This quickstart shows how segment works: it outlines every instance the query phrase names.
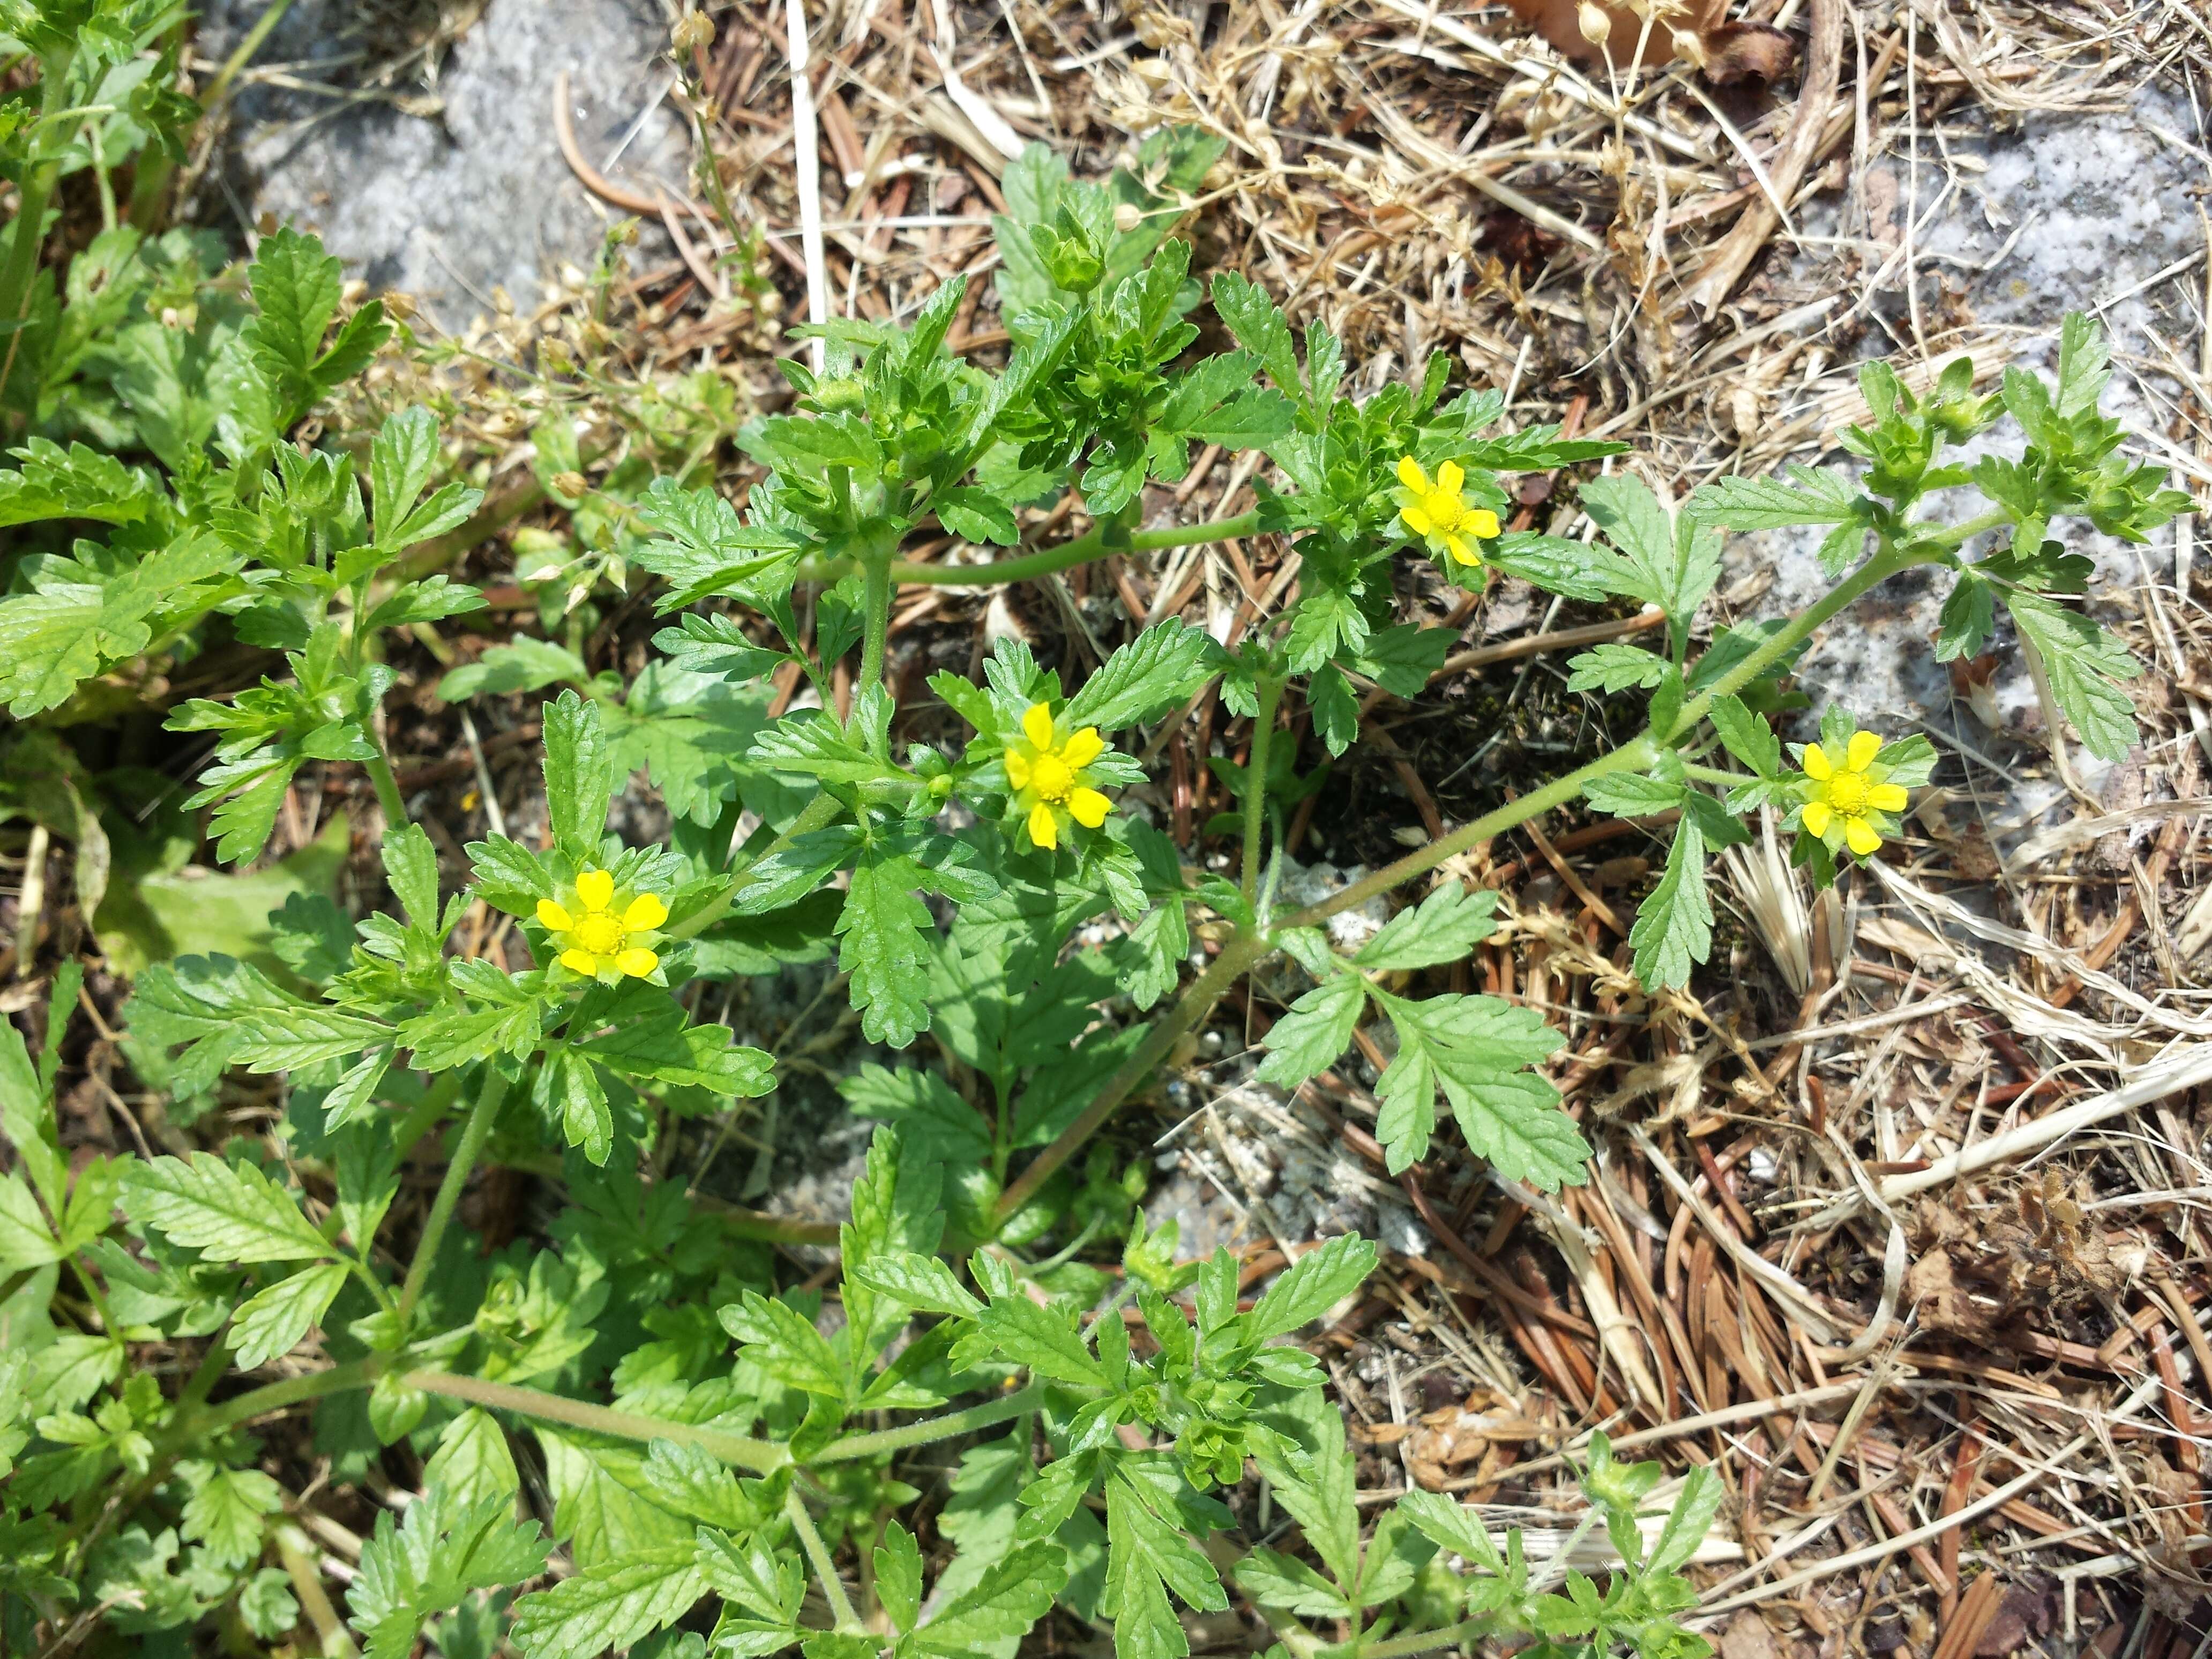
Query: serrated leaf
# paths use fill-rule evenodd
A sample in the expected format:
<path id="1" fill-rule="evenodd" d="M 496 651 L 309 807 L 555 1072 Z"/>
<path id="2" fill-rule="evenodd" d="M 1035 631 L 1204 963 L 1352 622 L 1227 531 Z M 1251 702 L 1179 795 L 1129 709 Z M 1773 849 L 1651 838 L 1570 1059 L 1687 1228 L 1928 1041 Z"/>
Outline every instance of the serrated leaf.
<path id="1" fill-rule="evenodd" d="M 527 1659 L 592 1659 L 611 1650 L 623 1649 L 682 1617 L 708 1590 L 696 1562 L 696 1547 L 688 1542 L 659 1547 L 594 1565 L 546 1589 L 523 1597 L 515 1603 L 511 1639 Z"/>
<path id="2" fill-rule="evenodd" d="M 1647 1574 L 1671 1573 L 1686 1564 L 1707 1536 L 1727 1492 L 1710 1467 L 1692 1466 L 1659 1534 L 1653 1542 L 1644 1568 Z"/>
<path id="3" fill-rule="evenodd" d="M 437 1485 L 463 1505 L 490 1498 L 512 1499 L 520 1489 L 520 1476 L 504 1431 L 485 1409 L 471 1407 L 448 1423 L 440 1434 L 438 1447 L 423 1466 L 425 1485 Z"/>
<path id="4" fill-rule="evenodd" d="M 868 1040 L 902 1048 L 930 1024 L 929 982 L 924 956 L 926 939 L 934 933 L 933 920 L 914 890 L 926 884 L 921 871 L 910 858 L 870 848 L 855 862 L 836 929 L 841 941 L 839 967 L 848 975 L 851 1004 L 862 1013 L 862 1031 Z"/>
<path id="5" fill-rule="evenodd" d="M 1558 1091 L 1528 1068 L 1557 1050 L 1562 1040 L 1536 1013 L 1486 996 L 1442 995 L 1418 1002 L 1377 995 L 1398 1036 L 1399 1051 L 1377 1082 L 1378 1130 L 1394 1174 L 1422 1155 L 1433 1117 L 1433 1094 L 1441 1088 L 1470 1147 L 1509 1178 L 1528 1181 L 1547 1191 L 1582 1182 L 1589 1150 L 1571 1120 L 1558 1109 Z"/>
<path id="6" fill-rule="evenodd" d="M 0 1273 L 11 1273 L 34 1268 L 62 1259 L 65 1254 L 50 1231 L 36 1198 L 21 1176 L 12 1171 L 0 1175 Z"/>
<path id="7" fill-rule="evenodd" d="M 1351 959 L 1359 968 L 1378 970 L 1413 969 L 1460 961 L 1494 931 L 1497 894 L 1491 889 L 1469 890 L 1458 879 L 1448 880 L 1432 890 L 1419 904 L 1398 912 Z"/>
<path id="8" fill-rule="evenodd" d="M 252 1370 L 292 1350 L 322 1318 L 347 1279 L 348 1268 L 334 1261 L 311 1267 L 272 1284 L 241 1304 L 235 1312 L 231 1334 L 238 1369 Z"/>
<path id="9" fill-rule="evenodd" d="M 1265 1293 L 1245 1318 L 1243 1336 L 1249 1341 L 1263 1341 L 1291 1332 L 1317 1318 L 1358 1288 L 1376 1266 L 1376 1252 L 1373 1243 L 1356 1234 L 1346 1233 L 1301 1255 Z"/>
<path id="10" fill-rule="evenodd" d="M 2057 411 L 2063 418 L 2096 409 L 2110 378 L 2108 343 L 2101 325 L 2093 314 L 2070 311 L 2063 316 L 2058 358 Z"/>
<path id="11" fill-rule="evenodd" d="M 1291 1090 L 1332 1065 L 1350 1044 L 1366 1000 L 1366 982 L 1357 973 L 1345 972 L 1334 976 L 1301 996 L 1261 1039 L 1270 1053 L 1255 1074 L 1255 1079 Z"/>
<path id="12" fill-rule="evenodd" d="M 444 702 L 464 702 L 480 695 L 496 696 L 537 690 L 558 684 L 587 682 L 591 677 L 587 665 L 566 647 L 528 635 L 516 635 L 507 645 L 491 647 L 476 661 L 451 670 L 439 683 L 434 694 Z"/>
<path id="13" fill-rule="evenodd" d="M 945 1262 L 938 1257 L 904 1250 L 887 1249 L 876 1252 L 868 1260 L 848 1271 L 863 1284 L 908 1309 L 973 1318 L 983 1305 L 961 1285 Z"/>
<path id="14" fill-rule="evenodd" d="M 1204 632 L 1173 619 L 1144 630 L 1137 638 L 1117 648 L 1065 705 L 1058 723 L 1069 726 L 1097 726 L 1105 732 L 1146 722 L 1186 701 L 1206 678 L 1212 642 Z"/>
<path id="15" fill-rule="evenodd" d="M 847 1396 L 844 1369 L 827 1340 L 809 1320 L 787 1304 L 748 1290 L 738 1303 L 726 1304 L 718 1310 L 720 1322 L 733 1337 L 746 1345 L 743 1357 L 787 1385 L 811 1394 L 842 1401 Z"/>
<path id="16" fill-rule="evenodd" d="M 349 1622 L 367 1638 L 366 1659 L 404 1659 L 412 1651 L 425 1620 L 457 1606 L 472 1592 L 517 1584 L 542 1571 L 549 1548 L 535 1522 L 515 1524 L 511 1498 L 495 1494 L 463 1504 L 433 1486 L 409 1509 L 404 1522 L 397 1526 L 389 1510 L 380 1513 L 374 1532 L 362 1547 L 359 1572 L 348 1592 Z"/>
<path id="17" fill-rule="evenodd" d="M 2141 666 L 2125 647 L 2086 617 L 2043 596 L 2014 590 L 2005 594 L 2005 605 L 2023 638 L 2036 649 L 2053 696 L 2091 752 L 2114 763 L 2123 760 L 2137 738 L 2133 702 L 2118 683 L 2139 675 Z"/>
<path id="18" fill-rule="evenodd" d="M 598 707 L 570 690 L 543 708 L 543 734 L 547 809 L 555 842 L 580 859 L 597 854 L 615 781 L 614 769 Z"/>
<path id="19" fill-rule="evenodd" d="M 1728 751 L 1761 778 L 1773 778 L 1780 773 L 1782 755 L 1779 740 L 1765 718 L 1752 712 L 1741 698 L 1730 694 L 1715 696 L 1708 714 Z"/>
<path id="20" fill-rule="evenodd" d="M 1844 524 L 1856 517 L 1856 491 L 1849 476 L 1840 471 L 1791 466 L 1792 483 L 1775 477 L 1723 477 L 1698 488 L 1686 505 L 1685 511 L 1702 522 L 1739 532 L 1804 525 Z"/>
<path id="21" fill-rule="evenodd" d="M 203 1543 L 209 1560 L 218 1567 L 234 1569 L 245 1565 L 261 1554 L 264 1519 L 283 1509 L 283 1491 L 273 1479 L 258 1470 L 216 1468 L 185 1503 L 179 1530 L 184 1538 Z"/>
<path id="22" fill-rule="evenodd" d="M 975 1315 L 975 1329 L 963 1336 L 953 1350 L 955 1365 L 971 1364 L 984 1360 L 1024 1365 L 1042 1377 L 1079 1386 L 1105 1386 L 1107 1375 L 1074 1326 L 1071 1314 L 1055 1307 L 1040 1307 L 1017 1288 L 1005 1296 L 996 1296 Z"/>
<path id="23" fill-rule="evenodd" d="M 1569 659 L 1569 690 L 1617 693 L 1632 689 L 1650 689 L 1659 684 L 1668 665 L 1665 659 L 1640 647 L 1612 641 Z"/>
<path id="24" fill-rule="evenodd" d="M 1673 989 L 1687 983 L 1692 969 L 1708 957 L 1711 946 L 1712 914 L 1705 889 L 1704 839 L 1694 820 L 1686 816 L 1679 822 L 1662 880 L 1643 902 L 1630 933 L 1635 975 L 1648 990 Z"/>
<path id="25" fill-rule="evenodd" d="M 230 1164 L 210 1153 L 195 1151 L 186 1158 L 166 1156 L 131 1164 L 125 1176 L 124 1206 L 133 1222 L 157 1228 L 178 1246 L 199 1250 L 209 1260 L 246 1264 L 319 1259 L 333 1255 L 332 1248 L 288 1195 L 250 1163 Z"/>

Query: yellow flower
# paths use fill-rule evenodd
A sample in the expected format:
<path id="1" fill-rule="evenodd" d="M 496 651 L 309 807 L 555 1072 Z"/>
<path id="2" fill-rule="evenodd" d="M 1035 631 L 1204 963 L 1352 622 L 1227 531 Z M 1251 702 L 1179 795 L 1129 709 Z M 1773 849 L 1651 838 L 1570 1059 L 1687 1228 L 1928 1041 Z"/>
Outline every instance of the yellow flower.
<path id="1" fill-rule="evenodd" d="M 587 869 L 579 874 L 573 887 L 574 908 L 543 898 L 537 904 L 536 919 L 554 936 L 562 964 L 580 975 L 646 977 L 653 973 L 660 963 L 658 954 L 641 942 L 668 919 L 668 908 L 659 895 L 640 894 L 618 908 L 613 877 L 603 870 Z"/>
<path id="2" fill-rule="evenodd" d="M 1806 746 L 1802 763 L 1808 797 L 1801 817 L 1807 832 L 1825 840 L 1833 825 L 1840 823 L 1848 849 L 1862 857 L 1871 855 L 1881 846 L 1882 836 L 1874 815 L 1900 812 L 1908 805 L 1909 795 L 1903 787 L 1882 781 L 1887 772 L 1875 764 L 1883 744 L 1877 734 L 1860 730 L 1849 737 L 1840 765 L 1816 742 Z"/>
<path id="3" fill-rule="evenodd" d="M 1055 849 L 1070 818 L 1091 830 L 1101 826 L 1111 808 L 1109 798 L 1090 785 L 1085 770 L 1107 747 L 1095 726 L 1059 734 L 1048 706 L 1040 703 L 1030 706 L 1022 720 L 1023 735 L 1008 744 L 1003 761 L 1017 807 L 1025 814 L 1027 832 L 1035 848 Z"/>
<path id="4" fill-rule="evenodd" d="M 1399 461 L 1395 473 L 1403 488 L 1400 495 L 1401 520 L 1411 532 L 1424 538 L 1433 551 L 1443 553 L 1462 566 L 1475 567 L 1483 563 L 1478 543 L 1501 534 L 1500 520 L 1489 508 L 1468 506 L 1462 493 L 1466 477 L 1461 465 L 1449 460 L 1439 465 L 1434 484 L 1410 454 Z"/>

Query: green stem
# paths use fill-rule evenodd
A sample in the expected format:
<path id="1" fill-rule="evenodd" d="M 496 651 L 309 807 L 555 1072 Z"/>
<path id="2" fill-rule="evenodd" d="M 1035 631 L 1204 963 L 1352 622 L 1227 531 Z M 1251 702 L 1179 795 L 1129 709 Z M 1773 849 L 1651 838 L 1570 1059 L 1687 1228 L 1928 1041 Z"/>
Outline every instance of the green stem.
<path id="1" fill-rule="evenodd" d="M 1261 835 L 1265 815 L 1269 756 L 1275 720 L 1285 684 L 1283 678 L 1262 676 L 1256 680 L 1257 705 L 1245 775 L 1243 843 L 1240 878 L 1242 891 L 1248 902 L 1257 903 Z"/>
<path id="2" fill-rule="evenodd" d="M 664 937 L 678 941 L 695 937 L 726 915 L 763 860 L 786 848 L 802 836 L 827 827 L 843 810 L 842 804 L 826 792 L 815 795 L 787 829 L 743 870 L 734 872 L 723 891 L 700 910 L 662 929 Z"/>
<path id="3" fill-rule="evenodd" d="M 404 1373 L 399 1381 L 407 1387 L 538 1420 L 562 1423 L 616 1437 L 647 1443 L 658 1439 L 698 1446 L 726 1463 L 764 1474 L 789 1461 L 785 1448 L 765 1441 L 658 1418 L 599 1407 L 531 1389 L 447 1373 L 417 1370 Z"/>
<path id="4" fill-rule="evenodd" d="M 2012 522 L 2012 514 L 2008 511 L 1998 509 L 1983 514 L 1956 526 L 1933 530 L 1918 538 L 1923 544 L 1932 544 L 1949 548 L 1958 547 L 1974 536 Z"/>
<path id="5" fill-rule="evenodd" d="M 1008 1420 L 1041 1407 L 1045 1395 L 1042 1386 L 1035 1382 L 1012 1394 L 978 1406 L 889 1430 L 848 1437 L 836 1441 L 809 1462 L 817 1464 L 874 1456 L 942 1440 Z"/>
<path id="6" fill-rule="evenodd" d="M 1090 1106 L 1038 1155 L 1002 1195 L 994 1208 L 995 1219 L 1002 1224 L 1021 1211 L 1047 1180 L 1107 1121 L 1127 1096 L 1210 1012 L 1215 1002 L 1268 948 L 1262 936 L 1240 934 L 1225 944 L 1218 957 L 1185 992 L 1172 1011 L 1155 1025 L 1141 1044 L 1107 1080 Z"/>
<path id="7" fill-rule="evenodd" d="M 487 1139 L 509 1084 L 495 1064 L 490 1064 L 436 1194 L 404 1284 L 398 1305 L 399 1326 L 405 1330 L 471 1172 Z"/>
<path id="8" fill-rule="evenodd" d="M 1395 1659 L 1444 1648 L 1455 1648 L 1495 1629 L 1495 1619 L 1485 1618 L 1468 1620 L 1450 1626 L 1412 1633 L 1389 1639 L 1359 1649 L 1360 1659 Z"/>
<path id="9" fill-rule="evenodd" d="M 857 1630 L 860 1622 L 836 1571 L 834 1562 L 795 1487 L 787 1494 L 785 1512 L 799 1538 L 830 1606 L 837 1631 Z"/>
<path id="10" fill-rule="evenodd" d="M 893 584 L 978 586 L 1031 580 L 1119 552 L 1156 550 L 1251 535 L 1260 527 L 1257 511 L 1232 518 L 1131 533 L 1125 544 L 1109 544 L 1103 523 L 1096 524 L 1081 536 L 1054 546 L 977 565 L 953 565 L 901 560 L 890 563 L 890 576 Z M 799 570 L 800 579 L 833 580 L 856 568 L 850 557 L 806 562 Z"/>
<path id="11" fill-rule="evenodd" d="M 394 1157 L 404 1160 L 414 1146 L 434 1127 L 460 1093 L 461 1073 L 457 1069 L 437 1075 L 416 1103 L 410 1108 L 393 1132 Z"/>
<path id="12" fill-rule="evenodd" d="M 259 18 L 222 64 L 216 76 L 198 100 L 203 111 L 213 112 L 222 103 L 233 82 L 247 65 L 291 7 L 292 0 L 271 0 Z"/>
<path id="13" fill-rule="evenodd" d="M 212 1438 L 236 1425 L 296 1404 L 368 1386 L 398 1359 L 394 1354 L 379 1352 L 323 1370 L 287 1378 L 194 1412 L 180 1413 L 178 1421 L 162 1438 L 158 1455 L 171 1455 Z"/>
<path id="14" fill-rule="evenodd" d="M 409 822 L 404 799 L 390 762 L 379 743 L 376 754 L 364 763 L 373 783 L 388 830 L 404 828 Z"/>
<path id="15" fill-rule="evenodd" d="M 883 684 L 887 646 L 888 621 L 892 590 L 890 559 L 872 556 L 863 561 L 865 586 L 863 607 L 864 632 L 860 669 L 854 686 L 856 694 Z"/>

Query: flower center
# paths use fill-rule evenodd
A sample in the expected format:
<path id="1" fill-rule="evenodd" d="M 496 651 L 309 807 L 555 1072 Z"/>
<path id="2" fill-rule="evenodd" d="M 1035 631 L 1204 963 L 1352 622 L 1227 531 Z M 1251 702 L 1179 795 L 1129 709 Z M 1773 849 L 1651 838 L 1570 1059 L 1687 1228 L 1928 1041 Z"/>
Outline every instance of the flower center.
<path id="1" fill-rule="evenodd" d="M 619 920 L 610 912 L 588 912 L 577 924 L 571 935 L 575 946 L 595 956 L 612 955 L 621 948 L 627 934 Z"/>
<path id="2" fill-rule="evenodd" d="M 1054 803 L 1064 802 L 1072 793 L 1075 782 L 1073 769 L 1057 755 L 1046 754 L 1039 756 L 1034 764 L 1031 775 L 1031 786 L 1041 799 Z"/>
<path id="3" fill-rule="evenodd" d="M 1456 490 L 1449 491 L 1438 489 L 1431 492 L 1423 498 L 1420 507 L 1434 526 L 1437 533 L 1448 534 L 1458 530 L 1468 514 L 1462 495 Z"/>
<path id="4" fill-rule="evenodd" d="M 1862 817 L 1866 811 L 1870 788 L 1869 781 L 1862 774 L 1838 771 L 1829 780 L 1826 790 L 1828 803 L 1836 812 L 1846 817 Z"/>

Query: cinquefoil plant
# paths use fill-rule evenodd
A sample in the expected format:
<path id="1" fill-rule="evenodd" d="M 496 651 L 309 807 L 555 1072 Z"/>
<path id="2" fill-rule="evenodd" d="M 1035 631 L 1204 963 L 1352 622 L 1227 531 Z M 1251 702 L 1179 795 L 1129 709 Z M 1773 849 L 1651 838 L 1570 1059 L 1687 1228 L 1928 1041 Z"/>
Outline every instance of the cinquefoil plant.
<path id="1" fill-rule="evenodd" d="M 1613 1547 L 1600 1575 L 1537 1570 L 1519 1541 L 1424 1493 L 1361 1535 L 1340 1420 L 1289 1337 L 1354 1293 L 1375 1260 L 1354 1237 L 1317 1247 L 1247 1306 L 1228 1255 L 1177 1268 L 1095 1135 L 1256 963 L 1285 952 L 1314 982 L 1267 1035 L 1261 1077 L 1285 1088 L 1332 1066 L 1376 1014 L 1392 1030 L 1377 1091 L 1386 1152 L 1401 1170 L 1430 1146 L 1441 1100 L 1476 1153 L 1547 1190 L 1581 1180 L 1588 1148 L 1537 1067 L 1559 1044 L 1535 1012 L 1486 996 L 1413 994 L 1407 975 L 1460 960 L 1492 932 L 1492 899 L 1446 881 L 1348 955 L 1322 926 L 1537 813 L 1586 799 L 1598 811 L 1680 815 L 1632 937 L 1647 986 L 1684 983 L 1711 942 L 1705 851 L 1771 809 L 1819 880 L 1873 853 L 1933 754 L 1829 710 L 1818 741 L 1786 753 L 1765 710 L 1814 629 L 1889 576 L 1924 563 L 1956 573 L 1943 649 L 1979 650 L 2000 605 L 2099 753 L 2124 749 L 2126 654 L 2065 603 L 2087 561 L 2049 538 L 2072 517 L 2139 537 L 2182 505 L 2097 413 L 2104 351 L 2092 324 L 2065 323 L 2056 387 L 2014 372 L 2000 401 L 1957 365 L 1923 398 L 1865 379 L 1872 421 L 1849 442 L 1863 472 L 1726 481 L 1677 512 L 1626 475 L 1589 480 L 1589 543 L 1504 529 L 1507 475 L 1583 462 L 1619 447 L 1500 428 L 1503 399 L 1449 394 L 1442 357 L 1363 402 L 1320 327 L 1232 276 L 1209 289 L 1235 349 L 1193 358 L 1202 298 L 1160 197 L 1135 177 L 1093 186 L 1038 152 L 1009 170 L 1001 293 L 1014 350 L 994 374 L 948 351 L 950 283 L 907 324 L 830 325 L 791 410 L 742 439 L 764 471 L 741 511 L 716 491 L 663 481 L 634 509 L 653 539 L 635 556 L 666 585 L 653 697 L 586 680 L 545 706 L 543 847 L 495 835 L 451 893 L 374 742 L 377 630 L 452 612 L 466 591 L 379 578 L 407 546 L 453 523 L 471 499 L 454 486 L 424 493 L 434 432 L 426 416 L 396 416 L 374 440 L 367 505 L 346 460 L 280 440 L 348 358 L 328 265 L 301 238 L 265 243 L 222 465 L 186 459 L 173 481 L 30 446 L 0 483 L 20 515 L 118 527 L 106 544 L 25 564 L 6 636 L 49 665 L 9 682 L 21 713 L 215 607 L 291 653 L 294 676 L 183 712 L 225 735 L 205 799 L 228 857 L 265 841 L 274 801 L 301 759 L 360 760 L 378 779 L 398 915 L 296 901 L 271 918 L 284 972 L 188 957 L 144 974 L 127 1014 L 135 1037 L 203 1087 L 231 1070 L 288 1082 L 281 1159 L 262 1146 L 70 1169 L 52 1092 L 76 980 L 59 976 L 44 1054 L 0 1029 L 1 1119 L 18 1167 L 0 1178 L 0 1296 L 34 1334 L 0 1359 L 0 1636 L 12 1649 L 80 1617 L 130 1637 L 222 1616 L 273 1638 L 301 1615 L 340 1629 L 252 1425 L 313 1407 L 335 1478 L 404 1439 L 423 1460 L 425 1494 L 363 1542 L 345 1616 L 373 1659 L 484 1645 L 496 1613 L 528 1659 L 602 1654 L 1008 1655 L 1054 1606 L 1108 1624 L 1126 1659 L 1188 1650 L 1180 1609 L 1263 1608 L 1286 1654 L 1389 1658 L 1532 1634 L 1546 1654 L 1633 1649 L 1654 1658 L 1705 1651 L 1678 1623 L 1721 1493 L 1701 1472 L 1646 1532 L 1657 1472 L 1592 1444 L 1584 1492 Z M 1282 804 L 1301 787 L 1282 738 L 1293 697 L 1340 753 L 1358 734 L 1362 687 L 1418 693 L 1439 666 L 1450 630 L 1395 621 L 1402 557 L 1467 587 L 1494 570 L 1577 600 L 1630 599 L 1663 615 L 1663 649 L 1597 649 L 1573 665 L 1580 688 L 1650 695 L 1641 735 L 1326 899 L 1279 902 Z M 709 1212 L 653 1175 L 678 1121 L 774 1085 L 771 1057 L 697 1017 L 696 982 L 834 954 L 865 1036 L 897 1051 L 928 1033 L 955 1066 L 868 1066 L 846 1086 L 879 1120 L 837 1236 L 838 1318 L 735 1238 L 813 1237 L 793 1223 Z M 979 683 L 929 683 L 969 734 L 957 747 L 899 741 L 884 678 L 892 596 L 905 583 L 1026 580 L 1119 553 L 1261 532 L 1289 538 L 1297 598 L 1230 651 L 1177 622 L 1154 627 L 1073 684 L 1002 641 Z M 1238 804 L 1236 879 L 1196 872 L 1116 793 L 1145 778 L 1143 729 L 1213 684 L 1253 724 L 1248 761 L 1217 763 Z M 1807 611 L 1692 653 L 1720 528 L 1832 525 L 1832 592 Z M 1259 451 L 1273 464 L 1257 507 L 1237 519 L 1178 528 L 1139 523 L 1144 483 L 1182 477 L 1194 443 Z M 558 1182 L 551 1243 L 477 1254 L 453 1224 L 470 1176 L 487 1159 L 525 1164 Z M 987 564 L 923 564 L 910 537 L 1012 545 L 1023 506 L 1079 490 L 1091 527 Z M 1238 1551 L 1220 1494 L 1255 1466 L 1302 1528 L 1305 1554 Z M 638 766 L 672 789 L 672 844 L 635 848 L 606 833 L 611 795 Z M 966 1441 L 928 1571 L 902 1454 Z M 427 1218 L 410 1233 L 389 1221 L 404 1160 L 447 1137 Z M 2010 413 L 2025 430 L 2021 463 L 1941 464 L 1940 451 Z M 1142 164 L 1170 188 L 1195 183 L 1207 140 L 1164 135 Z M 1128 1231 L 1119 1295 L 1065 1259 L 1107 1228 Z M 503 959 L 456 948 L 477 905 L 512 919 Z M 770 719 L 763 681 L 788 668 L 819 702 Z M 131 1362 L 147 1342 L 189 1357 L 174 1391 Z M 518 1520 L 511 1435 L 551 1510 Z M 1934 495 L 1973 489 L 1979 517 L 1916 516 Z M 1112 915 L 1115 936 L 1092 945 L 1076 931 Z"/>

